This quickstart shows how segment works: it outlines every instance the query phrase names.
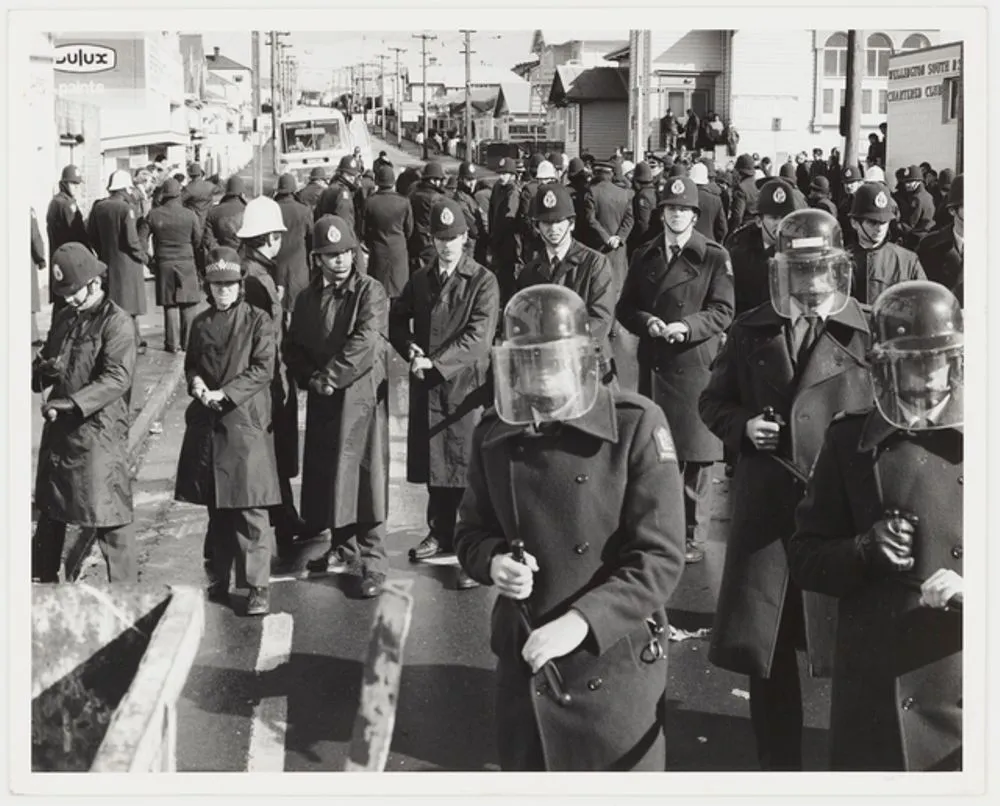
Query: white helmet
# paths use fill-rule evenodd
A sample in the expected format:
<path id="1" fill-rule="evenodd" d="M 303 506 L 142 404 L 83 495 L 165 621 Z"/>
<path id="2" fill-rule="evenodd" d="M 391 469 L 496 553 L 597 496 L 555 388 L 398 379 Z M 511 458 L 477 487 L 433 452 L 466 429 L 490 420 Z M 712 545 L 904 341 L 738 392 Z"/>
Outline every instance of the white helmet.
<path id="1" fill-rule="evenodd" d="M 883 170 L 878 166 L 870 166 L 866 171 L 864 177 L 864 182 L 878 182 L 885 183 L 885 175 Z"/>
<path id="2" fill-rule="evenodd" d="M 707 166 L 703 163 L 697 162 L 689 169 L 689 177 L 694 184 L 703 186 L 708 185 L 709 181 Z"/>
<path id="3" fill-rule="evenodd" d="M 133 182 L 130 173 L 126 170 L 115 170 L 109 179 L 108 190 L 110 192 L 129 188 L 133 186 Z"/>
<path id="4" fill-rule="evenodd" d="M 248 239 L 274 232 L 283 232 L 287 231 L 284 225 L 280 206 L 272 198 L 261 196 L 251 200 L 245 207 L 242 227 L 235 235 L 241 239 Z"/>
<path id="5" fill-rule="evenodd" d="M 547 160 L 544 160 L 539 163 L 536 173 L 536 178 L 540 180 L 545 179 L 556 179 L 557 175 L 553 164 Z"/>
<path id="6" fill-rule="evenodd" d="M 632 161 L 624 160 L 621 166 L 621 171 L 623 176 L 627 176 L 630 172 L 631 174 L 635 169 L 635 165 Z"/>

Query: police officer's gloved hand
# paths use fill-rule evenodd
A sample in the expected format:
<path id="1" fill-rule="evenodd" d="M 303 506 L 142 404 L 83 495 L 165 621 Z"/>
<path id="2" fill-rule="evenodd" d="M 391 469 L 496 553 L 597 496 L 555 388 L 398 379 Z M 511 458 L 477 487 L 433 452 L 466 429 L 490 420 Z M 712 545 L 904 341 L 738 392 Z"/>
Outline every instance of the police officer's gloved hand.
<path id="1" fill-rule="evenodd" d="M 62 366 L 59 357 L 38 360 L 35 364 L 35 370 L 47 380 L 54 381 L 58 379 L 62 370 Z"/>
<path id="2" fill-rule="evenodd" d="M 70 413 L 76 410 L 76 405 L 71 399 L 57 399 L 48 400 L 45 405 L 45 415 L 48 420 L 53 421 L 61 414 L 66 413 Z"/>
<path id="3" fill-rule="evenodd" d="M 901 573 L 912 569 L 914 562 L 912 555 L 912 547 L 914 527 L 909 521 L 901 518 L 894 518 L 890 520 L 883 519 L 876 522 L 870 530 L 855 539 L 856 548 L 868 567 L 886 573 Z"/>

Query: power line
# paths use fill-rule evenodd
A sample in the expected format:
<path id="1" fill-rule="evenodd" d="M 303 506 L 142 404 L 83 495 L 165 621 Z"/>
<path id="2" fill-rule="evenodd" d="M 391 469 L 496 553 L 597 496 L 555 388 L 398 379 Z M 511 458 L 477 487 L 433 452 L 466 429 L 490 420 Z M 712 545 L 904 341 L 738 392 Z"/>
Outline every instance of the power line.
<path id="1" fill-rule="evenodd" d="M 427 42 L 435 40 L 439 37 L 426 34 L 411 35 L 422 40 L 422 96 L 423 118 L 423 158 L 426 162 L 428 158 L 428 119 L 426 71 L 427 67 Z"/>

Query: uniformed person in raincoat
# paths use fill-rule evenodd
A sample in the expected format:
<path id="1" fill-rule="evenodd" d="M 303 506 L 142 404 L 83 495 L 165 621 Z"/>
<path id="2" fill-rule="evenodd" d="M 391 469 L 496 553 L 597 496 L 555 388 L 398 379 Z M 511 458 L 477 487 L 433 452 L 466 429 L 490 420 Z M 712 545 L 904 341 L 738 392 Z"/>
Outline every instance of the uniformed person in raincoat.
<path id="1" fill-rule="evenodd" d="M 146 299 L 144 265 L 148 259 L 145 246 L 141 243 L 137 229 L 137 216 L 127 191 L 133 181 L 128 171 L 118 170 L 111 175 L 108 186 L 109 196 L 94 203 L 91 209 L 88 224 L 88 239 L 101 261 L 107 265 L 107 291 L 109 298 L 132 317 L 139 354 L 145 354 L 147 345 L 141 334 L 138 317 L 146 313 Z"/>
<path id="2" fill-rule="evenodd" d="M 314 212 L 321 196 L 328 185 L 327 180 L 326 172 L 324 168 L 318 166 L 310 170 L 308 183 L 298 193 L 298 197 L 299 201 L 308 206 Z"/>
<path id="3" fill-rule="evenodd" d="M 851 222 L 855 237 L 847 249 L 853 263 L 852 294 L 862 303 L 872 305 L 885 289 L 896 283 L 908 280 L 927 279 L 916 253 L 889 240 L 891 222 L 894 220 L 888 192 L 882 184 L 866 181 L 855 193 L 851 211 Z"/>
<path id="4" fill-rule="evenodd" d="M 540 185 L 532 205 L 537 229 L 544 248 L 542 254 L 537 255 L 526 265 L 517 278 L 518 289 L 540 284 L 565 285 L 581 297 L 587 306 L 591 335 L 597 355 L 602 382 L 611 384 L 616 376 L 608 336 L 614 320 L 615 302 L 612 269 L 606 256 L 578 242 L 572 235 L 575 213 L 571 196 L 567 188 L 559 183 Z"/>
<path id="5" fill-rule="evenodd" d="M 516 291 L 515 279 L 523 266 L 521 235 L 517 221 L 517 214 L 519 203 L 520 185 L 517 179 L 517 167 L 514 159 L 507 157 L 501 160 L 497 169 L 498 178 L 491 190 L 489 209 L 489 232 L 491 261 L 490 268 L 496 276 L 501 290 L 501 305 L 505 303 Z"/>
<path id="6" fill-rule="evenodd" d="M 203 235 L 202 255 L 206 256 L 213 249 L 218 246 L 226 246 L 238 250 L 241 241 L 236 234 L 242 226 L 244 213 L 247 203 L 244 181 L 238 176 L 231 176 L 225 185 L 225 192 L 218 204 L 211 208 L 207 213 Z"/>
<path id="7" fill-rule="evenodd" d="M 237 252 L 227 247 L 218 247 L 207 255 L 206 280 L 210 307 L 195 319 L 185 360 L 188 392 L 193 399 L 185 415 L 186 425 L 176 475 L 175 500 L 207 506 L 209 518 L 206 538 L 211 548 L 209 599 L 225 605 L 229 602 L 230 574 L 236 563 L 236 587 L 249 586 L 246 615 L 266 615 L 269 611 L 269 589 L 273 536 L 267 509 L 281 502 L 273 440 L 269 427 L 271 419 L 271 384 L 277 348 L 270 316 L 247 302 L 243 294 L 243 273 Z"/>
<path id="8" fill-rule="evenodd" d="M 872 314 L 874 337 L 870 366 L 875 405 L 841 415 L 831 424 L 814 467 L 807 494 L 796 512 L 796 530 L 788 545 L 789 566 L 795 583 L 839 599 L 830 724 L 830 769 L 840 771 L 953 771 L 962 769 L 962 614 L 958 608 L 963 594 L 963 436 L 964 342 L 962 314 L 956 298 L 942 285 L 926 281 L 909 281 L 891 287 L 876 301 Z"/>
<path id="9" fill-rule="evenodd" d="M 684 568 L 684 527 L 681 479 L 669 427 L 661 410 L 647 398 L 601 385 L 586 305 L 570 288 L 540 284 L 518 292 L 504 311 L 503 343 L 494 349 L 495 401 L 474 431 L 466 492 L 461 502 L 455 546 L 461 566 L 476 582 L 497 587 L 489 640 L 497 661 L 495 708 L 500 766 L 505 771 L 663 771 L 666 765 L 664 723 L 667 716 L 666 607 Z M 523 558 L 513 549 L 515 539 L 524 542 Z"/>
<path id="10" fill-rule="evenodd" d="M 487 265 L 488 235 L 486 216 L 474 195 L 477 184 L 477 172 L 475 164 L 464 162 L 459 165 L 456 188 L 450 195 L 461 207 L 465 216 L 468 228 L 466 251 L 480 265 Z"/>
<path id="11" fill-rule="evenodd" d="M 918 248 L 918 258 L 929 279 L 943 285 L 954 293 L 960 305 L 964 303 L 964 176 L 960 174 L 954 178 L 949 190 L 945 205 L 949 212 L 950 223 L 925 238 Z"/>
<path id="12" fill-rule="evenodd" d="M 376 597 L 384 583 L 387 566 L 384 546 L 389 482 L 388 371 L 388 296 L 377 279 L 359 273 L 354 263 L 355 235 L 342 219 L 327 215 L 314 224 L 311 259 L 317 265 L 313 281 L 299 295 L 282 349 L 289 371 L 299 388 L 309 390 L 302 474 L 301 514 L 310 533 L 331 529 L 331 549 L 308 566 L 312 570 L 329 572 L 348 570 L 357 571 L 359 597 Z"/>
<path id="13" fill-rule="evenodd" d="M 280 346 L 285 332 L 285 320 L 280 293 L 277 286 L 278 270 L 276 259 L 287 231 L 279 204 L 270 198 L 262 195 L 250 201 L 247 206 L 242 227 L 237 234 L 241 241 L 240 257 L 244 276 L 245 300 L 269 315 L 272 325 L 275 344 Z M 279 549 L 283 554 L 289 548 L 295 536 L 303 534 L 303 526 L 295 507 L 291 479 L 299 474 L 297 391 L 279 353 L 273 365 L 271 419 L 269 423 L 275 446 L 282 497 L 281 506 L 274 509 L 271 514 Z"/>
<path id="14" fill-rule="evenodd" d="M 407 449 L 407 481 L 428 486 L 427 520 L 430 533 L 410 553 L 411 562 L 452 552 L 456 513 L 465 486 L 473 431 L 483 410 L 488 404 L 488 377 L 490 352 L 499 314 L 499 286 L 492 272 L 473 261 L 464 251 L 468 225 L 456 201 L 443 197 L 432 211 L 431 231 L 437 256 L 431 263 L 415 273 L 391 308 L 389 324 L 390 343 L 410 365 Z M 459 587 L 471 584 L 460 577 Z"/>
<path id="15" fill-rule="evenodd" d="M 346 154 L 340 161 L 335 175 L 321 195 L 314 209 L 314 219 L 317 220 L 324 215 L 336 215 L 348 223 L 357 237 L 357 222 L 359 205 L 358 198 L 358 179 L 362 170 L 354 157 Z"/>
<path id="16" fill-rule="evenodd" d="M 786 216 L 778 226 L 776 255 L 771 262 L 771 300 L 736 318 L 701 399 L 700 412 L 710 430 L 725 442 L 736 462 L 731 488 L 732 518 L 709 658 L 717 666 L 749 676 L 750 709 L 760 767 L 765 770 L 802 770 L 802 704 L 796 648 L 807 648 L 812 675 L 830 675 L 835 608 L 828 598 L 802 593 L 790 582 L 784 544 L 794 529 L 794 509 L 805 490 L 799 479 L 808 476 L 828 424 L 837 411 L 862 405 L 872 394 L 865 363 L 870 337 L 865 311 L 850 295 L 851 270 L 836 219 L 824 211 L 803 208 Z"/>
<path id="17" fill-rule="evenodd" d="M 37 393 L 51 390 L 43 406 L 44 425 L 39 450 L 34 502 L 39 514 L 37 527 L 32 543 L 32 578 L 40 582 L 57 582 L 68 524 L 94 529 L 107 565 L 109 582 L 137 582 L 137 567 L 134 543 L 132 481 L 128 458 L 129 412 L 137 349 L 131 318 L 103 292 L 101 277 L 107 267 L 82 243 L 70 242 L 59 247 L 52 255 L 53 290 L 68 302 L 55 314 L 48 336 L 32 367 L 32 390 Z"/>
<path id="18" fill-rule="evenodd" d="M 54 292 L 56 282 L 51 273 L 51 257 L 57 249 L 65 243 L 76 242 L 91 245 L 79 203 L 83 180 L 78 168 L 73 165 L 67 165 L 62 171 L 59 186 L 59 191 L 50 202 L 46 216 L 46 223 L 49 248 L 49 301 L 54 305 L 54 311 L 66 305 L 65 300 Z"/>
<path id="19" fill-rule="evenodd" d="M 432 232 L 432 213 L 443 197 L 446 175 L 440 162 L 432 161 L 424 165 L 420 179 L 408 194 L 413 216 L 413 230 L 408 243 L 408 251 L 411 275 L 419 269 L 425 267 L 435 260 L 437 255 L 434 244 L 434 236 Z"/>
<path id="20" fill-rule="evenodd" d="M 769 271 L 769 260 L 773 257 L 778 228 L 783 218 L 798 209 L 804 209 L 806 205 L 800 201 L 788 184 L 778 179 L 772 179 L 762 184 L 757 202 L 757 212 L 754 218 L 729 235 L 725 244 L 733 266 L 733 276 L 735 311 L 739 315 L 770 301 Z"/>
<path id="21" fill-rule="evenodd" d="M 280 176 L 274 198 L 280 209 L 286 231 L 283 235 L 281 248 L 275 258 L 276 269 L 275 280 L 285 317 L 287 321 L 293 310 L 296 297 L 308 284 L 310 279 L 309 258 L 314 221 L 312 211 L 308 206 L 299 201 L 296 195 L 297 183 L 294 174 L 286 173 Z"/>
<path id="22" fill-rule="evenodd" d="M 707 428 L 698 415 L 698 398 L 710 379 L 710 368 L 733 317 L 733 286 L 732 269 L 726 249 L 693 229 L 699 209 L 697 186 L 687 177 L 674 177 L 669 183 L 657 207 L 663 222 L 663 235 L 649 242 L 635 253 L 617 310 L 617 318 L 627 330 L 638 336 L 639 392 L 652 398 L 663 409 L 673 433 L 684 481 L 687 539 L 686 560 L 692 563 L 701 561 L 711 513 L 712 463 L 723 460 L 722 442 Z"/>
<path id="23" fill-rule="evenodd" d="M 184 185 L 181 197 L 183 206 L 193 211 L 198 217 L 200 228 L 204 228 L 208 212 L 213 205 L 216 191 L 216 186 L 204 178 L 204 171 L 199 163 L 193 162 L 188 165 L 187 173 L 190 181 Z"/>
<path id="24" fill-rule="evenodd" d="M 608 256 L 611 265 L 616 299 L 620 296 L 628 269 L 628 261 L 626 243 L 633 226 L 632 192 L 616 185 L 612 180 L 614 170 L 610 162 L 595 163 L 594 179 L 583 199 L 583 220 L 577 223 L 576 236 L 582 243 Z"/>
<path id="25" fill-rule="evenodd" d="M 375 176 L 378 189 L 366 202 L 362 237 L 369 253 L 368 274 L 381 282 L 390 300 L 399 297 L 410 275 L 407 243 L 413 232 L 413 213 L 409 200 L 394 190 L 395 176 L 392 164 L 382 164 L 375 168 Z"/>
<path id="26" fill-rule="evenodd" d="M 156 281 L 156 303 L 164 307 L 165 351 L 172 353 L 186 350 L 188 340 L 197 305 L 203 298 L 198 268 L 203 237 L 200 222 L 195 212 L 183 206 L 180 199 L 181 189 L 175 180 L 169 179 L 164 182 L 161 195 L 162 203 L 150 212 L 148 222 L 153 244 L 152 268 Z"/>

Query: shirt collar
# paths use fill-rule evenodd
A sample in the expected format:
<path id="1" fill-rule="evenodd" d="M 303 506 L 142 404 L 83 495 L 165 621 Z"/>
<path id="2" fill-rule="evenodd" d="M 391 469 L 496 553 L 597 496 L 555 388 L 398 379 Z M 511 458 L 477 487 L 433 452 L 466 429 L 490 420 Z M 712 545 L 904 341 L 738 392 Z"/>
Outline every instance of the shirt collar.
<path id="1" fill-rule="evenodd" d="M 664 226 L 664 240 L 667 254 L 670 254 L 670 245 L 675 244 L 683 250 L 690 240 L 694 231 L 692 227 L 680 236 L 676 236 Z"/>
<path id="2" fill-rule="evenodd" d="M 936 425 L 943 413 L 946 406 L 951 402 L 952 396 L 949 394 L 932 408 L 922 415 L 913 408 L 907 405 L 901 400 L 898 403 L 900 413 L 906 418 L 906 422 L 912 426 L 924 420 Z"/>
<path id="3" fill-rule="evenodd" d="M 832 295 L 820 305 L 814 313 L 825 323 L 830 315 L 835 299 Z M 803 308 L 795 298 L 790 298 L 789 301 L 792 315 L 791 319 L 793 327 L 798 324 L 799 319 L 805 318 L 806 314 Z"/>
<path id="4" fill-rule="evenodd" d="M 877 406 L 873 406 L 863 426 L 857 450 L 863 452 L 871 451 L 893 435 L 906 432 L 885 419 Z M 961 405 L 961 396 L 950 395 L 932 410 L 934 419 L 942 416 L 944 407 L 951 405 Z M 956 432 L 963 433 L 964 429 L 962 425 L 951 426 Z"/>
<path id="5" fill-rule="evenodd" d="M 546 253 L 550 263 L 551 263 L 554 255 L 561 263 L 566 257 L 572 244 L 572 237 L 566 239 L 564 243 L 554 251 L 548 243 L 545 244 Z"/>

